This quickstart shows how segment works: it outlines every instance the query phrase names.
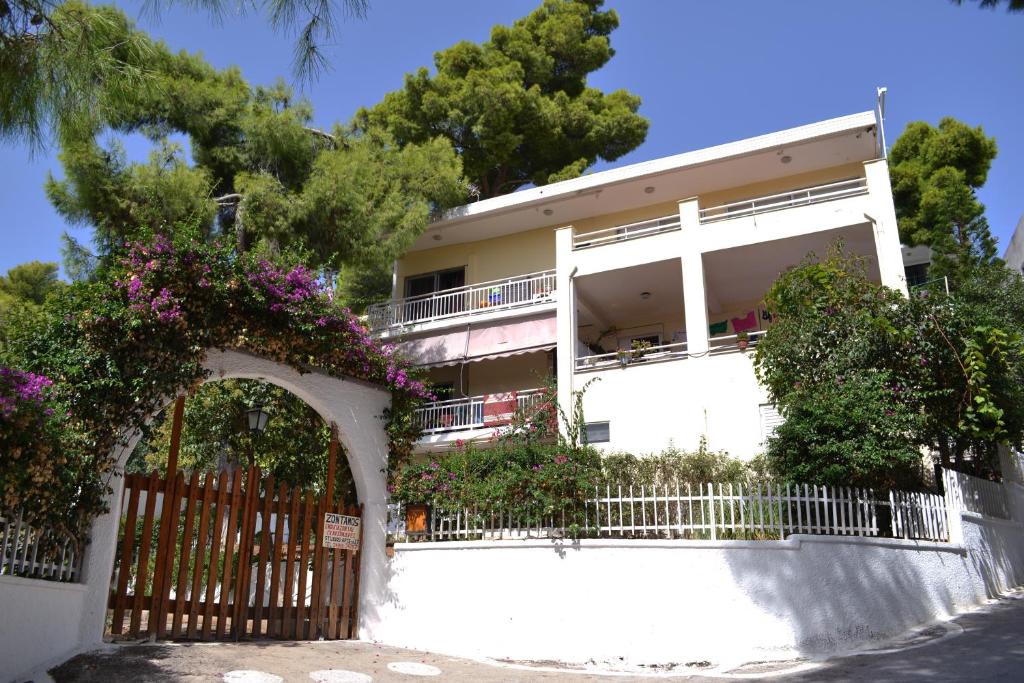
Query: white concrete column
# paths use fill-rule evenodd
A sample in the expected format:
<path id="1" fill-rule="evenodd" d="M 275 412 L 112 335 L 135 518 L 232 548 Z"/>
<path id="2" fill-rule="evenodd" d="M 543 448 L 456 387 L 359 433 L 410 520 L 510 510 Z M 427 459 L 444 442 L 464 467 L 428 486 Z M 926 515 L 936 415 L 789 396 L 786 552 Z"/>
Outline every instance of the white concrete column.
<path id="1" fill-rule="evenodd" d="M 883 159 L 865 162 L 865 169 L 871 212 L 868 216 L 872 223 L 878 264 L 882 283 L 886 286 L 908 294 L 897 222 L 893 200 L 887 162 Z"/>
<path id="2" fill-rule="evenodd" d="M 708 322 L 704 270 L 699 235 L 699 210 L 697 197 L 693 197 L 679 202 L 682 274 L 687 338 L 687 349 L 690 354 L 704 354 L 709 350 L 708 335 Z"/>
<path id="3" fill-rule="evenodd" d="M 87 588 L 79 629 L 79 648 L 86 649 L 97 646 L 103 642 L 112 574 L 116 555 L 124 485 L 123 467 L 141 436 L 141 431 L 135 431 L 127 440 L 126 444 L 118 447 L 112 455 L 115 473 L 110 480 L 111 491 L 105 499 L 109 511 L 96 517 L 91 526 L 89 540 L 83 558 L 80 581 Z"/>
<path id="4" fill-rule="evenodd" d="M 575 291 L 572 279 L 574 267 L 572 244 L 574 230 L 571 225 L 556 230 L 557 344 L 557 398 L 559 405 L 567 415 L 571 414 L 574 385 L 574 371 L 577 335 Z M 565 425 L 560 423 L 560 428 L 564 429 Z"/>

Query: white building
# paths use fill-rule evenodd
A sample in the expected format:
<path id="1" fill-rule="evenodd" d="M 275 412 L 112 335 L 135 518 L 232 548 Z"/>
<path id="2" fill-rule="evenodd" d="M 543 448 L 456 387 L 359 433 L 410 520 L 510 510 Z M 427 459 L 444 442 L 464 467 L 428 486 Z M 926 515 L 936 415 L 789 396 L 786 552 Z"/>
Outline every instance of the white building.
<path id="1" fill-rule="evenodd" d="M 584 404 L 590 442 L 608 450 L 654 453 L 670 444 L 692 449 L 705 434 L 710 446 L 747 459 L 761 450 L 765 436 L 778 418 L 754 375 L 750 350 L 740 350 L 743 332 L 754 345 L 770 324 L 761 300 L 778 275 L 811 252 L 822 254 L 837 240 L 868 260 L 870 277 L 887 286 L 906 292 L 907 283 L 877 114 L 864 112 L 727 144 L 588 175 L 462 206 L 431 226 L 395 266 L 392 302 L 371 307 L 368 317 L 376 335 L 399 344 L 418 363 L 426 366 L 443 399 L 419 411 L 426 431 L 419 450 L 445 450 L 457 441 L 487 439 L 500 419 L 483 405 L 510 391 L 519 405 L 529 405 L 550 376 L 557 376 L 560 404 L 569 406 L 571 394 L 590 382 Z"/>
<path id="2" fill-rule="evenodd" d="M 1017 272 L 1024 273 L 1024 216 L 1022 216 L 1017 225 L 1005 252 L 1003 258 L 1009 268 Z"/>

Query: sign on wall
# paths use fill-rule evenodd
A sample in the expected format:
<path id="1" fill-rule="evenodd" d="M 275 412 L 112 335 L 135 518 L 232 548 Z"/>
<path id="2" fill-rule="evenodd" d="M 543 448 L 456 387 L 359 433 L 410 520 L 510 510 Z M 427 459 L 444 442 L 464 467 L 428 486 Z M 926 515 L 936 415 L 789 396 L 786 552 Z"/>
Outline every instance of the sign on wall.
<path id="1" fill-rule="evenodd" d="M 350 550 L 358 550 L 360 537 L 361 521 L 359 517 L 347 516 L 335 513 L 325 513 L 324 519 L 323 542 L 323 547 Z"/>

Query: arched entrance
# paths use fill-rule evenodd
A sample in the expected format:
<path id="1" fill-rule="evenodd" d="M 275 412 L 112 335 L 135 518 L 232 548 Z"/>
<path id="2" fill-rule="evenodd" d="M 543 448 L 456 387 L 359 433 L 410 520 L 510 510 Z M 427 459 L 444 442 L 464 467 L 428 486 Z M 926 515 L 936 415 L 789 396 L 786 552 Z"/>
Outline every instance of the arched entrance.
<path id="1" fill-rule="evenodd" d="M 306 402 L 335 430 L 347 456 L 362 512 L 362 535 L 358 563 L 358 597 L 354 607 L 358 615 L 357 634 L 363 634 L 376 618 L 376 609 L 383 591 L 385 555 L 387 440 L 382 414 L 390 404 L 390 391 L 359 380 L 332 376 L 315 370 L 302 374 L 287 366 L 240 351 L 211 350 L 207 354 L 204 366 L 210 373 L 208 381 L 227 379 L 257 379 L 280 386 Z M 116 477 L 110 499 L 110 511 L 96 520 L 83 569 L 83 579 L 90 587 L 88 603 L 82 625 L 82 640 L 87 643 L 100 641 L 106 616 L 110 577 L 118 547 L 118 530 L 121 519 L 121 503 L 124 492 L 124 478 Z M 267 506 L 280 503 L 265 496 L 257 502 L 259 488 L 246 507 L 239 502 L 238 517 L 274 519 Z M 120 471 L 141 436 L 136 434 L 117 449 L 114 459 Z M 347 565 L 343 569 L 327 570 L 331 580 L 350 569 Z M 304 512 L 308 507 L 304 502 L 288 500 Z M 322 506 L 313 506 L 315 512 L 338 512 Z M 310 524 L 310 515 L 300 515 L 296 519 L 304 516 L 303 524 Z M 305 557 L 294 557 L 293 562 L 307 561 Z M 236 585 L 237 595 L 247 592 Z M 176 606 L 175 619 L 183 608 Z M 223 495 L 233 496 L 233 490 Z"/>

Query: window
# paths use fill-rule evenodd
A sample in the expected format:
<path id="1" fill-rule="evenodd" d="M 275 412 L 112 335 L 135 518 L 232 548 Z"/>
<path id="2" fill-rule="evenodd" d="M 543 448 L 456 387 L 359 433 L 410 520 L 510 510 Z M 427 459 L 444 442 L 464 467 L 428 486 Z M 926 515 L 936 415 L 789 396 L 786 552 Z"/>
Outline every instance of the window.
<path id="1" fill-rule="evenodd" d="M 451 269 L 407 277 L 405 281 L 405 298 L 414 300 L 407 301 L 403 307 L 405 320 L 420 320 L 460 313 L 464 308 L 464 298 L 460 295 L 444 297 L 439 299 L 434 297 L 416 298 L 446 290 L 464 286 L 465 282 L 465 267 Z"/>
<path id="2" fill-rule="evenodd" d="M 408 277 L 405 281 L 405 298 L 413 297 L 465 286 L 465 267 L 444 270 Z"/>
<path id="3" fill-rule="evenodd" d="M 905 274 L 908 287 L 912 288 L 924 284 L 927 280 L 927 275 L 928 263 L 923 263 L 905 266 Z"/>
<path id="4" fill-rule="evenodd" d="M 584 440 L 586 444 L 601 443 L 606 443 L 610 441 L 610 422 L 598 422 L 586 423 L 585 427 Z"/>

